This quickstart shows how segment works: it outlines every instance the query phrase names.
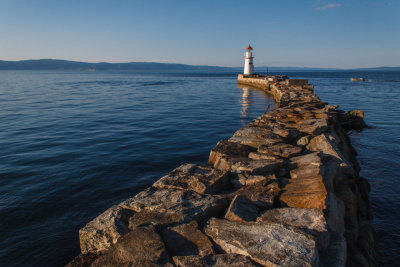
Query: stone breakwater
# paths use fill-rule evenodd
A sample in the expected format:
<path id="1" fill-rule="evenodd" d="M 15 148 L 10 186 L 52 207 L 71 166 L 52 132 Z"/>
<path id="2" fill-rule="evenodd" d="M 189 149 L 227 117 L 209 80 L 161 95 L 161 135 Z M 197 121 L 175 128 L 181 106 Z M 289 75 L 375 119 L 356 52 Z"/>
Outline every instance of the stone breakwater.
<path id="1" fill-rule="evenodd" d="M 239 74 L 238 83 L 260 88 L 273 96 L 276 101 L 275 109 L 257 118 L 247 126 L 238 130 L 229 140 L 222 140 L 211 150 L 208 162 L 203 165 L 185 164 L 175 169 L 138 194 L 106 210 L 79 231 L 81 254 L 70 262 L 69 266 L 279 266 L 377 266 L 377 249 L 375 233 L 370 223 L 372 216 L 368 199 L 369 183 L 359 175 L 359 167 L 355 157 L 356 153 L 350 143 L 346 130 L 354 129 L 361 130 L 365 125 L 362 111 L 343 112 L 319 99 L 313 92 L 313 86 L 306 80 L 292 80 L 284 76 L 258 76 L 244 77 Z"/>

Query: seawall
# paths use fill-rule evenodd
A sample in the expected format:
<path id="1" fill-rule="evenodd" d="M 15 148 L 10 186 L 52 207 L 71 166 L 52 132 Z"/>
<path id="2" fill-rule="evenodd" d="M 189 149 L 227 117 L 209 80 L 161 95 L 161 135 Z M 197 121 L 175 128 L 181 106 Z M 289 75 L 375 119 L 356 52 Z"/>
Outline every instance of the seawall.
<path id="1" fill-rule="evenodd" d="M 208 162 L 203 165 L 185 164 L 172 171 L 138 194 L 106 210 L 79 231 L 81 254 L 70 262 L 68 266 L 110 266 L 121 265 L 144 266 L 315 266 L 378 266 L 375 232 L 370 223 L 372 216 L 368 199 L 369 183 L 359 176 L 359 168 L 354 150 L 346 133 L 350 129 L 361 130 L 365 125 L 362 111 L 345 112 L 320 100 L 314 93 L 307 80 L 293 80 L 283 76 L 238 75 L 238 83 L 262 89 L 273 96 L 276 102 L 276 108 L 262 115 L 245 127 L 238 130 L 229 140 L 222 140 L 211 150 Z"/>

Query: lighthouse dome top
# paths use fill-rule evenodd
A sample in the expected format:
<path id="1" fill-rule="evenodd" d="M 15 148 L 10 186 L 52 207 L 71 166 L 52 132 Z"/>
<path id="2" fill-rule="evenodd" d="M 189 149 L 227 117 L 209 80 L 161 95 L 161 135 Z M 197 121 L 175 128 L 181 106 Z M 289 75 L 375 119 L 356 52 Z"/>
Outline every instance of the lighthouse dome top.
<path id="1" fill-rule="evenodd" d="M 247 46 L 246 50 L 253 50 L 253 49 L 249 44 L 248 47 Z"/>

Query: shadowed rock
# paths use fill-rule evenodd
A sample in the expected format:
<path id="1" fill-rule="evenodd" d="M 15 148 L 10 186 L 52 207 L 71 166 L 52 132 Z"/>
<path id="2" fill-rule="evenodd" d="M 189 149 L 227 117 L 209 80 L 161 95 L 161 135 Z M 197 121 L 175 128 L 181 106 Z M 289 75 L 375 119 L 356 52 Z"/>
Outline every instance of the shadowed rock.
<path id="1" fill-rule="evenodd" d="M 249 221 L 255 221 L 256 218 L 258 214 L 259 210 L 257 206 L 253 204 L 251 200 L 244 196 L 236 195 L 231 202 L 230 206 L 229 206 L 225 215 L 224 218 L 228 220 L 240 222 Z"/>
<path id="2" fill-rule="evenodd" d="M 210 240 L 198 229 L 198 224 L 194 221 L 189 222 L 189 223 L 167 228 L 162 231 L 162 235 L 163 239 L 171 254 L 175 256 L 183 256 L 196 255 L 203 256 L 208 255 L 214 253 L 213 246 Z"/>
<path id="3" fill-rule="evenodd" d="M 250 258 L 242 255 L 229 253 L 230 254 L 209 255 L 204 257 L 196 256 L 181 256 L 173 257 L 174 262 L 177 267 L 194 267 L 192 266 L 201 267 L 208 267 L 212 266 L 219 267 L 258 267 L 263 266 L 250 260 Z"/>
<path id="4" fill-rule="evenodd" d="M 280 127 L 276 127 L 273 129 L 273 133 L 278 135 L 289 140 L 293 140 L 297 139 L 300 135 L 301 134 L 299 130 L 295 129 L 285 128 Z"/>
<path id="5" fill-rule="evenodd" d="M 328 130 L 328 120 L 326 119 L 309 119 L 301 122 L 298 129 L 302 132 L 308 134 L 314 135 L 318 135 Z"/>
<path id="6" fill-rule="evenodd" d="M 212 218 L 205 227 L 205 231 L 222 249 L 228 253 L 235 253 L 244 255 L 261 264 L 268 266 L 278 265 L 283 266 L 318 266 L 318 253 L 315 242 L 311 236 L 292 227 L 274 223 L 240 223 L 220 219 Z"/>
<path id="7" fill-rule="evenodd" d="M 246 159 L 250 152 L 255 152 L 256 150 L 255 148 L 238 143 L 222 140 L 211 150 L 208 163 L 209 164 L 215 167 L 214 168 L 225 171 L 231 169 L 232 162 L 236 162 L 241 160 Z"/>
<path id="8" fill-rule="evenodd" d="M 257 185 L 264 186 L 271 183 L 275 182 L 279 182 L 278 181 L 275 174 L 263 175 L 253 175 L 247 172 L 242 172 L 238 173 L 233 173 L 231 176 L 231 182 L 234 187 L 239 188 L 245 186 L 252 186 Z"/>
<path id="9" fill-rule="evenodd" d="M 343 155 L 335 142 L 333 136 L 329 134 L 321 134 L 321 135 L 314 137 L 307 146 L 307 149 L 311 151 L 319 151 L 323 153 L 324 155 L 328 155 L 332 157 L 338 161 L 344 173 L 349 174 L 347 175 L 353 176 L 354 174 L 354 170 L 351 165 L 348 161 Z"/>
<path id="10" fill-rule="evenodd" d="M 286 158 L 292 157 L 297 155 L 301 153 L 302 149 L 303 148 L 284 143 L 281 143 L 270 146 L 267 146 L 263 145 L 259 146 L 258 151 L 258 152 L 262 153 L 271 154 Z"/>
<path id="11" fill-rule="evenodd" d="M 231 193 L 232 198 L 236 196 L 241 196 L 245 197 L 251 201 L 253 205 L 256 205 L 259 209 L 263 210 L 272 208 L 274 204 L 274 200 L 279 191 L 278 185 L 274 182 L 266 186 L 246 186 L 239 189 Z"/>
<path id="12" fill-rule="evenodd" d="M 339 113 L 339 119 L 341 124 L 344 129 L 349 130 L 353 129 L 359 131 L 366 127 L 366 124 L 363 118 L 364 118 L 364 112 L 360 110 L 353 110 L 346 113 L 343 112 Z"/>
<path id="13" fill-rule="evenodd" d="M 95 254 L 79 254 L 79 255 L 75 257 L 72 261 L 65 265 L 65 267 L 87 267 L 91 265 L 92 263 L 99 255 Z"/>
<path id="14" fill-rule="evenodd" d="M 139 227 L 130 232 L 123 237 L 113 246 L 101 256 L 95 260 L 91 266 L 95 267 L 100 266 L 173 266 L 170 262 L 169 257 L 165 249 L 165 247 L 160 237 L 152 226 L 146 226 L 144 227 Z"/>
<path id="15" fill-rule="evenodd" d="M 212 168 L 208 166 L 203 166 L 192 164 L 184 164 L 171 172 L 154 183 L 153 187 L 160 189 L 171 188 L 176 189 L 187 190 L 191 190 L 200 193 L 214 194 L 218 192 L 226 189 L 229 180 L 229 176 L 227 172 L 222 171 Z"/>
<path id="16" fill-rule="evenodd" d="M 231 166 L 231 170 L 235 172 L 249 172 L 253 174 L 271 174 L 277 172 L 281 166 L 284 160 L 280 159 L 270 159 L 258 160 L 254 160 L 247 158 L 236 162 L 232 162 Z"/>
<path id="17" fill-rule="evenodd" d="M 216 160 L 217 158 L 222 156 L 233 157 L 247 157 L 250 152 L 256 151 L 256 149 L 252 148 L 252 147 L 232 142 L 230 142 L 226 140 L 222 140 L 217 143 L 217 144 L 211 151 L 209 161 L 209 163 L 213 164 Z"/>
<path id="18" fill-rule="evenodd" d="M 320 258 L 321 266 L 334 267 L 344 267 L 346 266 L 347 254 L 347 248 L 346 241 L 342 234 L 336 233 L 332 233 L 331 236 L 331 240 L 330 244 L 328 248 L 320 252 Z M 368 265 L 363 265 L 366 266 L 370 266 Z M 377 266 L 379 265 L 374 265 Z"/>

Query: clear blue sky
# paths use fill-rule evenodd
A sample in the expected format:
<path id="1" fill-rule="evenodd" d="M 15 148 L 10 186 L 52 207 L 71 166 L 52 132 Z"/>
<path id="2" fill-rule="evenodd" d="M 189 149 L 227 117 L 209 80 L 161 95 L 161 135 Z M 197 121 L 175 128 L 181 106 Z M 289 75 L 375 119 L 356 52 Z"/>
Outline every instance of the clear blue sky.
<path id="1" fill-rule="evenodd" d="M 250 42 L 256 55 L 255 66 L 294 66 L 351 68 L 355 67 L 400 66 L 400 0 L 324 0 L 238 1 L 230 0 L 164 1 L 80 0 L 0 0 L 0 60 L 13 60 L 49 58 L 94 62 L 106 61 L 113 62 L 149 61 L 182 63 L 200 65 L 238 66 L 243 64 L 243 51 Z"/>

